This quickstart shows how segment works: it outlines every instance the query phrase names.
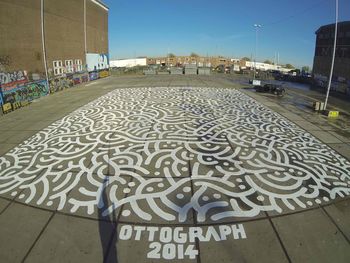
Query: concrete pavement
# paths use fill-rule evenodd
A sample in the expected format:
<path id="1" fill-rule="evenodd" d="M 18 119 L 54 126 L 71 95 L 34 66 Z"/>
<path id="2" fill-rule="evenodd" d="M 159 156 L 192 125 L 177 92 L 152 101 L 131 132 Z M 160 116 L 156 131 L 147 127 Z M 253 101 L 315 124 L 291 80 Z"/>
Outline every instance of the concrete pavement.
<path id="1" fill-rule="evenodd" d="M 236 91 L 241 87 L 219 76 L 139 76 L 110 78 L 61 92 L 42 99 L 27 107 L 1 117 L 0 202 L 0 260 L 6 262 L 209 262 L 214 260 L 220 262 L 348 262 L 350 258 L 349 196 L 350 188 L 349 138 L 346 133 L 324 118 L 309 111 L 302 111 L 291 104 L 286 107 L 274 98 L 259 95 L 249 90 Z"/>

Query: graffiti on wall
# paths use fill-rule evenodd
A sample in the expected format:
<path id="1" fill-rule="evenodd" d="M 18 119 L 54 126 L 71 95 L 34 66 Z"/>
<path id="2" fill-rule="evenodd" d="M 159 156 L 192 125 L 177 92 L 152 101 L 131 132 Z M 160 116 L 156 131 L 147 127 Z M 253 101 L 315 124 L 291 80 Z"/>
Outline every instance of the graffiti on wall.
<path id="1" fill-rule="evenodd" d="M 101 71 L 99 73 L 99 78 L 104 78 L 109 76 L 109 71 L 105 70 Z"/>
<path id="2" fill-rule="evenodd" d="M 48 88 L 47 81 L 45 80 L 39 80 L 37 81 L 30 82 L 20 85 L 16 85 L 8 87 L 2 87 L 3 101 L 4 104 L 8 103 L 12 103 L 13 104 L 18 102 L 27 101 L 31 101 L 39 98 L 48 94 Z"/>
<path id="3" fill-rule="evenodd" d="M 7 87 L 25 83 L 29 80 L 28 79 L 25 71 L 15 71 L 13 72 L 0 72 L 0 83 L 1 87 Z"/>
<path id="4" fill-rule="evenodd" d="M 0 105 L 3 105 L 3 96 L 1 86 L 0 89 Z"/>
<path id="5" fill-rule="evenodd" d="M 109 68 L 109 59 L 108 54 L 102 54 L 88 53 L 90 54 L 86 54 L 86 58 L 87 68 L 89 72 L 107 69 Z"/>
<path id="6" fill-rule="evenodd" d="M 73 80 L 73 75 L 69 75 L 61 77 L 50 79 L 49 82 L 50 89 L 50 93 L 54 93 L 71 87 L 74 85 Z"/>
<path id="7" fill-rule="evenodd" d="M 348 80 L 344 78 L 334 76 L 331 83 L 331 89 L 329 90 L 341 93 L 348 94 L 350 93 L 350 80 Z M 322 88 L 326 88 L 328 83 L 328 77 L 320 74 L 314 74 L 314 84 Z"/>
<path id="8" fill-rule="evenodd" d="M 89 80 L 91 81 L 99 79 L 99 74 L 96 72 L 90 72 L 89 75 Z"/>
<path id="9" fill-rule="evenodd" d="M 89 75 L 86 73 L 82 73 L 78 74 L 74 74 L 73 77 L 73 81 L 74 85 L 76 85 L 90 81 L 89 80 Z"/>

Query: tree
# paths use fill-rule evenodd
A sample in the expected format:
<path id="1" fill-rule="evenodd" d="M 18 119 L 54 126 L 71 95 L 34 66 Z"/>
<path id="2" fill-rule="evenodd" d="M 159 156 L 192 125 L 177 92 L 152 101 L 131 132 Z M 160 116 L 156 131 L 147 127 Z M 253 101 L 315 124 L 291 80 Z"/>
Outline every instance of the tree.
<path id="1" fill-rule="evenodd" d="M 199 57 L 199 55 L 193 52 L 192 52 L 190 56 L 193 57 Z"/>
<path id="2" fill-rule="evenodd" d="M 309 66 L 303 66 L 302 69 L 303 72 L 307 72 L 307 74 L 310 70 Z"/>
<path id="3" fill-rule="evenodd" d="M 243 57 L 241 60 L 247 61 L 251 61 L 250 58 L 246 57 Z"/>
<path id="4" fill-rule="evenodd" d="M 176 57 L 175 54 L 171 53 L 170 53 L 167 55 L 171 58 L 172 58 Z"/>
<path id="5" fill-rule="evenodd" d="M 274 64 L 269 60 L 265 60 L 264 63 L 267 64 Z"/>
<path id="6" fill-rule="evenodd" d="M 284 66 L 288 69 L 294 69 L 294 66 L 290 64 L 287 64 Z"/>

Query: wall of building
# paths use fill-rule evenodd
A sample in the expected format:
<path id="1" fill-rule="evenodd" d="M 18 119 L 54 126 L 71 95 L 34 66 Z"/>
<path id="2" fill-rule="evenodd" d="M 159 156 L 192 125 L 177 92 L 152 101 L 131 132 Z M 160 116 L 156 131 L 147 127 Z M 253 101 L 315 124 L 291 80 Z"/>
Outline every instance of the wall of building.
<path id="1" fill-rule="evenodd" d="M 31 72 L 37 72 L 43 74 L 44 70 L 43 62 L 41 34 L 40 0 L 0 0 L 0 72 L 9 72 L 21 70 L 25 70 Z"/>
<path id="2" fill-rule="evenodd" d="M 86 63 L 85 52 L 84 13 L 84 1 L 86 1 L 86 21 L 87 53 L 108 54 L 108 8 L 101 4 L 95 0 L 44 0 L 44 16 L 46 55 L 48 68 L 52 71 L 53 65 L 53 61 L 61 60 L 64 66 L 66 60 L 81 60 L 83 65 Z M 0 67 L 2 67 L 2 71 L 9 71 L 24 70 L 29 73 L 37 73 L 44 75 L 43 53 L 41 27 L 41 0 L 0 0 Z"/>
<path id="3" fill-rule="evenodd" d="M 327 82 L 330 71 L 331 64 L 333 52 L 334 38 L 334 32 L 335 28 L 334 24 L 321 27 L 316 33 L 316 42 L 314 62 L 313 69 L 313 73 L 317 79 Z M 337 44 L 336 48 L 334 68 L 333 74 L 334 76 L 334 80 L 346 83 L 346 82 L 350 83 L 350 21 L 339 23 L 338 30 Z"/>
<path id="4" fill-rule="evenodd" d="M 87 20 L 87 53 L 91 53 L 108 54 L 109 47 L 108 46 L 108 9 L 104 8 L 95 1 L 87 0 L 86 4 L 87 4 L 86 16 Z"/>
<path id="5" fill-rule="evenodd" d="M 44 8 L 45 12 L 45 35 L 46 51 L 47 63 L 50 74 L 53 72 L 53 61 L 61 60 L 65 66 L 65 60 L 73 60 L 80 59 L 84 65 L 85 63 L 85 55 L 84 32 L 84 1 L 78 0 L 45 0 Z"/>
<path id="6" fill-rule="evenodd" d="M 6 111 L 17 108 L 36 98 L 65 89 L 84 82 L 108 76 L 109 61 L 108 56 L 108 8 L 97 0 L 44 0 L 44 19 L 41 18 L 41 0 L 0 0 L 0 106 Z M 90 68 L 95 72 L 88 72 L 87 57 L 92 58 Z M 45 56 L 48 72 L 48 80 L 46 76 L 44 58 Z M 44 27 L 44 42 L 42 36 L 42 23 Z M 85 31 L 86 33 L 86 42 L 87 46 L 85 46 Z M 43 52 L 43 42 L 45 46 L 45 52 Z"/>

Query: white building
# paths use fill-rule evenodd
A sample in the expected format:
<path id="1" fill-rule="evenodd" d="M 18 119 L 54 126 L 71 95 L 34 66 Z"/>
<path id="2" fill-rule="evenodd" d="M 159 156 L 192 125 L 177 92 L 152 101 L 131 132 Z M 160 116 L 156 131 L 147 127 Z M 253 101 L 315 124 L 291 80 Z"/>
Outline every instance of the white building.
<path id="1" fill-rule="evenodd" d="M 145 58 L 135 58 L 131 59 L 127 59 L 111 60 L 110 63 L 110 67 L 113 68 L 124 67 L 129 68 L 137 66 L 147 66 L 147 59 Z"/>
<path id="2" fill-rule="evenodd" d="M 284 68 L 280 65 L 276 65 L 270 64 L 265 63 L 257 62 L 256 63 L 252 61 L 246 61 L 246 67 L 248 68 L 252 68 L 256 67 L 257 70 L 265 71 L 270 70 L 277 70 L 283 72 L 288 72 L 291 70 L 289 69 Z"/>

